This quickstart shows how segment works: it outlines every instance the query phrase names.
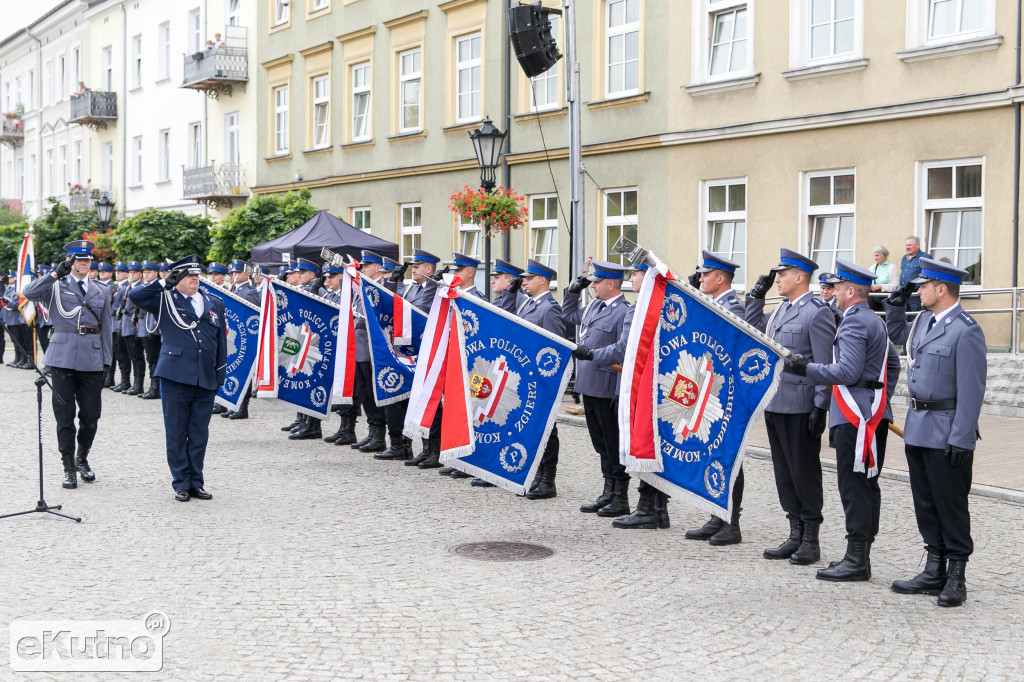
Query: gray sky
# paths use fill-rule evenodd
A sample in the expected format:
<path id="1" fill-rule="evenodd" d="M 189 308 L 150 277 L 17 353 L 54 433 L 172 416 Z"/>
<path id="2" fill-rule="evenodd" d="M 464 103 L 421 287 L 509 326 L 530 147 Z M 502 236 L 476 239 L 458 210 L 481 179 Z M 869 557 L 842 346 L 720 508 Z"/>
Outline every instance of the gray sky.
<path id="1" fill-rule="evenodd" d="M 3 17 L 3 29 L 1 38 L 5 37 L 28 25 L 62 2 L 64 0 L 0 0 L 0 13 Z"/>

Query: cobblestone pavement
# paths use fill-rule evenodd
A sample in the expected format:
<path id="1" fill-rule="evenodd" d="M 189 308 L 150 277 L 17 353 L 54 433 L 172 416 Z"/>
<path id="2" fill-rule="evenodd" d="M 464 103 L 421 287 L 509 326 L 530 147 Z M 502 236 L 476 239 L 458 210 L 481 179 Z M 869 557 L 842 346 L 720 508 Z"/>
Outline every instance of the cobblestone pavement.
<path id="1" fill-rule="evenodd" d="M 599 491 L 599 470 L 584 429 L 563 425 L 557 499 L 531 502 L 497 489 L 474 489 L 468 484 L 319 442 L 290 443 L 278 429 L 292 414 L 282 406 L 257 400 L 247 423 L 214 418 L 206 474 L 213 501 L 174 502 L 164 456 L 159 403 L 103 392 L 104 411 L 91 460 L 99 480 L 72 491 L 61 490 L 52 415 L 45 401 L 46 500 L 84 518 L 81 525 L 39 513 L 0 521 L 3 555 L 0 565 L 0 642 L 7 642 L 12 619 L 137 619 L 156 609 L 170 616 L 163 671 L 145 679 L 653 679 L 1024 679 L 1024 591 L 1022 587 L 1024 508 L 984 497 L 972 500 L 977 550 L 968 567 L 969 601 L 963 609 L 940 610 L 932 597 L 897 596 L 887 588 L 892 580 L 916 574 L 922 555 L 907 484 L 883 480 L 883 530 L 874 547 L 872 581 L 841 586 L 814 580 L 814 569 L 761 559 L 761 551 L 782 539 L 786 522 L 777 509 L 769 461 L 749 458 L 742 545 L 722 549 L 683 539 L 684 528 L 703 522 L 703 515 L 673 502 L 671 530 L 626 532 L 576 509 Z M 0 425 L 3 447 L 0 512 L 24 510 L 35 505 L 35 399 L 31 373 L 0 367 Z M 490 563 L 454 556 L 449 549 L 464 542 L 513 539 L 555 548 L 554 557 L 536 562 Z M 825 559 L 838 559 L 845 545 L 834 473 L 826 473 L 826 522 L 822 530 Z M 7 679 L 69 679 L 42 673 L 17 675 L 8 668 L 8 649 L 0 644 L 0 677 Z"/>

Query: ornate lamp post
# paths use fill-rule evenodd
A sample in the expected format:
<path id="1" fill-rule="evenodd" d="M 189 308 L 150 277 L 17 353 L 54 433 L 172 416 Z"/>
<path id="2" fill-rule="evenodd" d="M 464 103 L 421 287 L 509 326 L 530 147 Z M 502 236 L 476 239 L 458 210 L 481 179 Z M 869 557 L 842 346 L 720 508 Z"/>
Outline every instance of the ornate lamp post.
<path id="1" fill-rule="evenodd" d="M 105 193 L 100 199 L 95 202 L 95 207 L 99 224 L 104 229 L 109 228 L 113 209 L 115 205 Z"/>
<path id="2" fill-rule="evenodd" d="M 489 118 L 485 117 L 481 127 L 469 134 L 473 144 L 480 172 L 481 182 L 481 188 L 488 193 L 492 192 L 496 185 L 495 170 L 499 163 L 506 134 L 502 132 L 494 126 Z M 484 259 L 485 263 L 484 272 L 485 282 L 489 282 L 489 277 L 491 265 L 491 242 L 489 234 L 483 234 L 484 244 Z M 485 286 L 486 297 L 490 300 L 490 288 Z M 483 232 L 485 226 L 480 226 Z"/>

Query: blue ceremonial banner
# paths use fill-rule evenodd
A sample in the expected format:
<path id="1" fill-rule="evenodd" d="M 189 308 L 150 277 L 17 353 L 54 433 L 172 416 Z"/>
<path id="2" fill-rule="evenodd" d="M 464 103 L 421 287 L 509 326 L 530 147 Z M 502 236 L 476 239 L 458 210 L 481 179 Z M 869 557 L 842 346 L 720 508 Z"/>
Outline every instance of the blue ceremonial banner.
<path id="1" fill-rule="evenodd" d="M 201 280 L 200 287 L 204 292 L 221 299 L 225 307 L 225 318 L 227 334 L 227 365 L 224 383 L 220 387 L 215 398 L 216 402 L 231 411 L 238 410 L 255 371 L 256 364 L 260 311 L 258 307 L 218 286 Z"/>
<path id="2" fill-rule="evenodd" d="M 393 333 L 394 293 L 368 278 L 362 278 L 362 291 L 373 372 L 374 398 L 377 405 L 382 406 L 402 401 L 409 397 L 413 381 L 415 363 L 428 315 L 406 303 L 411 312 L 412 332 L 412 344 L 395 346 Z"/>
<path id="3" fill-rule="evenodd" d="M 454 300 L 461 320 L 460 342 L 465 360 L 465 408 L 472 431 L 473 453 L 459 457 L 445 453 L 445 434 L 442 435 L 442 461 L 446 464 L 518 494 L 525 494 L 533 480 L 561 405 L 561 400 L 570 376 L 573 344 L 531 323 L 509 314 L 480 298 L 473 296 L 464 296 Z M 444 413 L 460 404 L 449 385 L 445 395 Z"/>
<path id="4" fill-rule="evenodd" d="M 340 310 L 337 305 L 311 293 L 282 282 L 275 282 L 273 286 L 277 309 L 277 399 L 292 405 L 300 412 L 326 421 L 330 412 Z"/>
<path id="5" fill-rule="evenodd" d="M 641 289 L 627 347 L 620 397 L 620 429 L 626 425 L 622 456 L 627 469 L 658 489 L 728 521 L 732 510 L 732 488 L 739 472 L 750 428 L 774 394 L 782 372 L 781 347 L 703 294 L 673 279 L 668 278 L 651 269 Z"/>

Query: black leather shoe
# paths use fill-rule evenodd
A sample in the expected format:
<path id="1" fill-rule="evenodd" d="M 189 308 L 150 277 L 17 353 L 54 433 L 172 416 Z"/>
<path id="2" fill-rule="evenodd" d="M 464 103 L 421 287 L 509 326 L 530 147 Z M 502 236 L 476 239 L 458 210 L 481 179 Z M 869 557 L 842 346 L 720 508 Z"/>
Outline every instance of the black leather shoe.
<path id="1" fill-rule="evenodd" d="M 738 522 L 725 524 L 717 533 L 708 539 L 709 544 L 715 546 L 724 546 L 738 544 L 742 541 L 742 537 L 740 528 Z"/>
<path id="2" fill-rule="evenodd" d="M 241 420 L 249 418 L 248 410 L 243 407 L 243 409 L 224 415 L 221 415 L 231 420 Z"/>
<path id="3" fill-rule="evenodd" d="M 75 471 L 71 470 L 72 471 L 65 471 L 64 480 L 63 478 L 62 487 L 66 489 L 77 489 L 77 475 Z"/>
<path id="4" fill-rule="evenodd" d="M 803 533 L 800 546 L 792 555 L 789 560 L 792 565 L 808 565 L 820 561 L 819 533 L 820 523 L 808 522 L 803 524 Z"/>
<path id="5" fill-rule="evenodd" d="M 322 434 L 321 421 L 318 419 L 310 419 L 305 425 L 305 427 L 298 430 L 289 435 L 288 439 L 293 440 L 322 439 Z"/>
<path id="6" fill-rule="evenodd" d="M 285 432 L 289 432 L 296 428 L 302 424 L 302 420 L 300 418 L 296 418 L 293 422 L 287 425 L 280 428 L 281 431 Z"/>
<path id="7" fill-rule="evenodd" d="M 374 459 L 381 460 L 409 460 L 412 456 L 411 449 L 407 449 L 402 437 L 397 438 L 392 437 L 392 443 L 387 449 L 382 452 L 377 453 L 373 455 Z"/>
<path id="8" fill-rule="evenodd" d="M 597 511 L 597 515 L 601 517 L 622 517 L 630 514 L 630 509 L 628 497 L 628 493 L 629 479 L 615 479 L 613 485 L 613 495 L 608 504 L 602 507 Z"/>
<path id="9" fill-rule="evenodd" d="M 540 483 L 531 489 L 524 497 L 531 500 L 555 498 L 557 493 L 555 482 L 556 476 L 556 467 L 552 466 L 541 466 L 539 474 Z"/>
<path id="10" fill-rule="evenodd" d="M 420 454 L 404 462 L 404 466 L 417 466 L 422 462 L 426 460 L 431 456 L 432 452 L 431 444 L 429 439 L 421 439 L 423 449 Z"/>
<path id="11" fill-rule="evenodd" d="M 685 539 L 702 540 L 707 540 L 718 532 L 726 524 L 723 520 L 716 516 L 712 516 L 701 528 L 685 531 Z"/>
<path id="12" fill-rule="evenodd" d="M 834 582 L 870 581 L 871 573 L 869 555 L 869 544 L 862 540 L 848 540 L 848 548 L 844 557 L 841 561 L 831 564 L 828 568 L 817 570 L 816 579 Z"/>
<path id="13" fill-rule="evenodd" d="M 580 506 L 580 512 L 585 513 L 595 513 L 600 509 L 612 501 L 614 486 L 613 478 L 605 478 L 603 491 L 593 503 Z"/>
<path id="14" fill-rule="evenodd" d="M 624 518 L 615 519 L 612 523 L 613 527 L 629 529 L 657 529 L 659 525 L 656 507 L 656 502 L 658 491 L 648 485 L 640 494 L 636 509 L 630 514 Z"/>
<path id="15" fill-rule="evenodd" d="M 202 488 L 191 488 L 186 491 L 188 496 L 196 498 L 202 500 L 209 500 L 213 498 L 212 494 L 209 493 Z"/>
<path id="16" fill-rule="evenodd" d="M 176 501 L 183 502 L 187 502 L 190 500 L 190 496 L 187 490 L 180 490 L 176 492 L 174 498 Z"/>
<path id="17" fill-rule="evenodd" d="M 913 578 L 905 581 L 897 580 L 891 586 L 892 591 L 903 594 L 925 594 L 936 596 L 940 594 L 947 584 L 947 574 L 946 563 L 942 555 L 938 552 L 928 551 L 925 570 Z"/>
<path id="18" fill-rule="evenodd" d="M 227 412 L 227 408 L 219 404 L 214 404 L 212 412 L 214 414 L 222 414 Z"/>
<path id="19" fill-rule="evenodd" d="M 495 485 L 483 479 L 479 478 L 475 478 L 471 483 L 472 486 L 477 487 L 495 487 Z"/>
<path id="20" fill-rule="evenodd" d="M 438 470 L 438 474 L 442 476 L 451 476 L 452 472 L 457 471 L 452 467 L 443 467 Z"/>
<path id="21" fill-rule="evenodd" d="M 223 418 L 229 419 L 237 412 L 233 411 L 226 411 L 222 413 L 221 413 L 220 417 Z"/>
<path id="22" fill-rule="evenodd" d="M 112 387 L 112 390 L 117 393 L 120 393 L 128 389 L 130 385 L 126 380 L 122 379 L 122 381 L 116 385 Z"/>

